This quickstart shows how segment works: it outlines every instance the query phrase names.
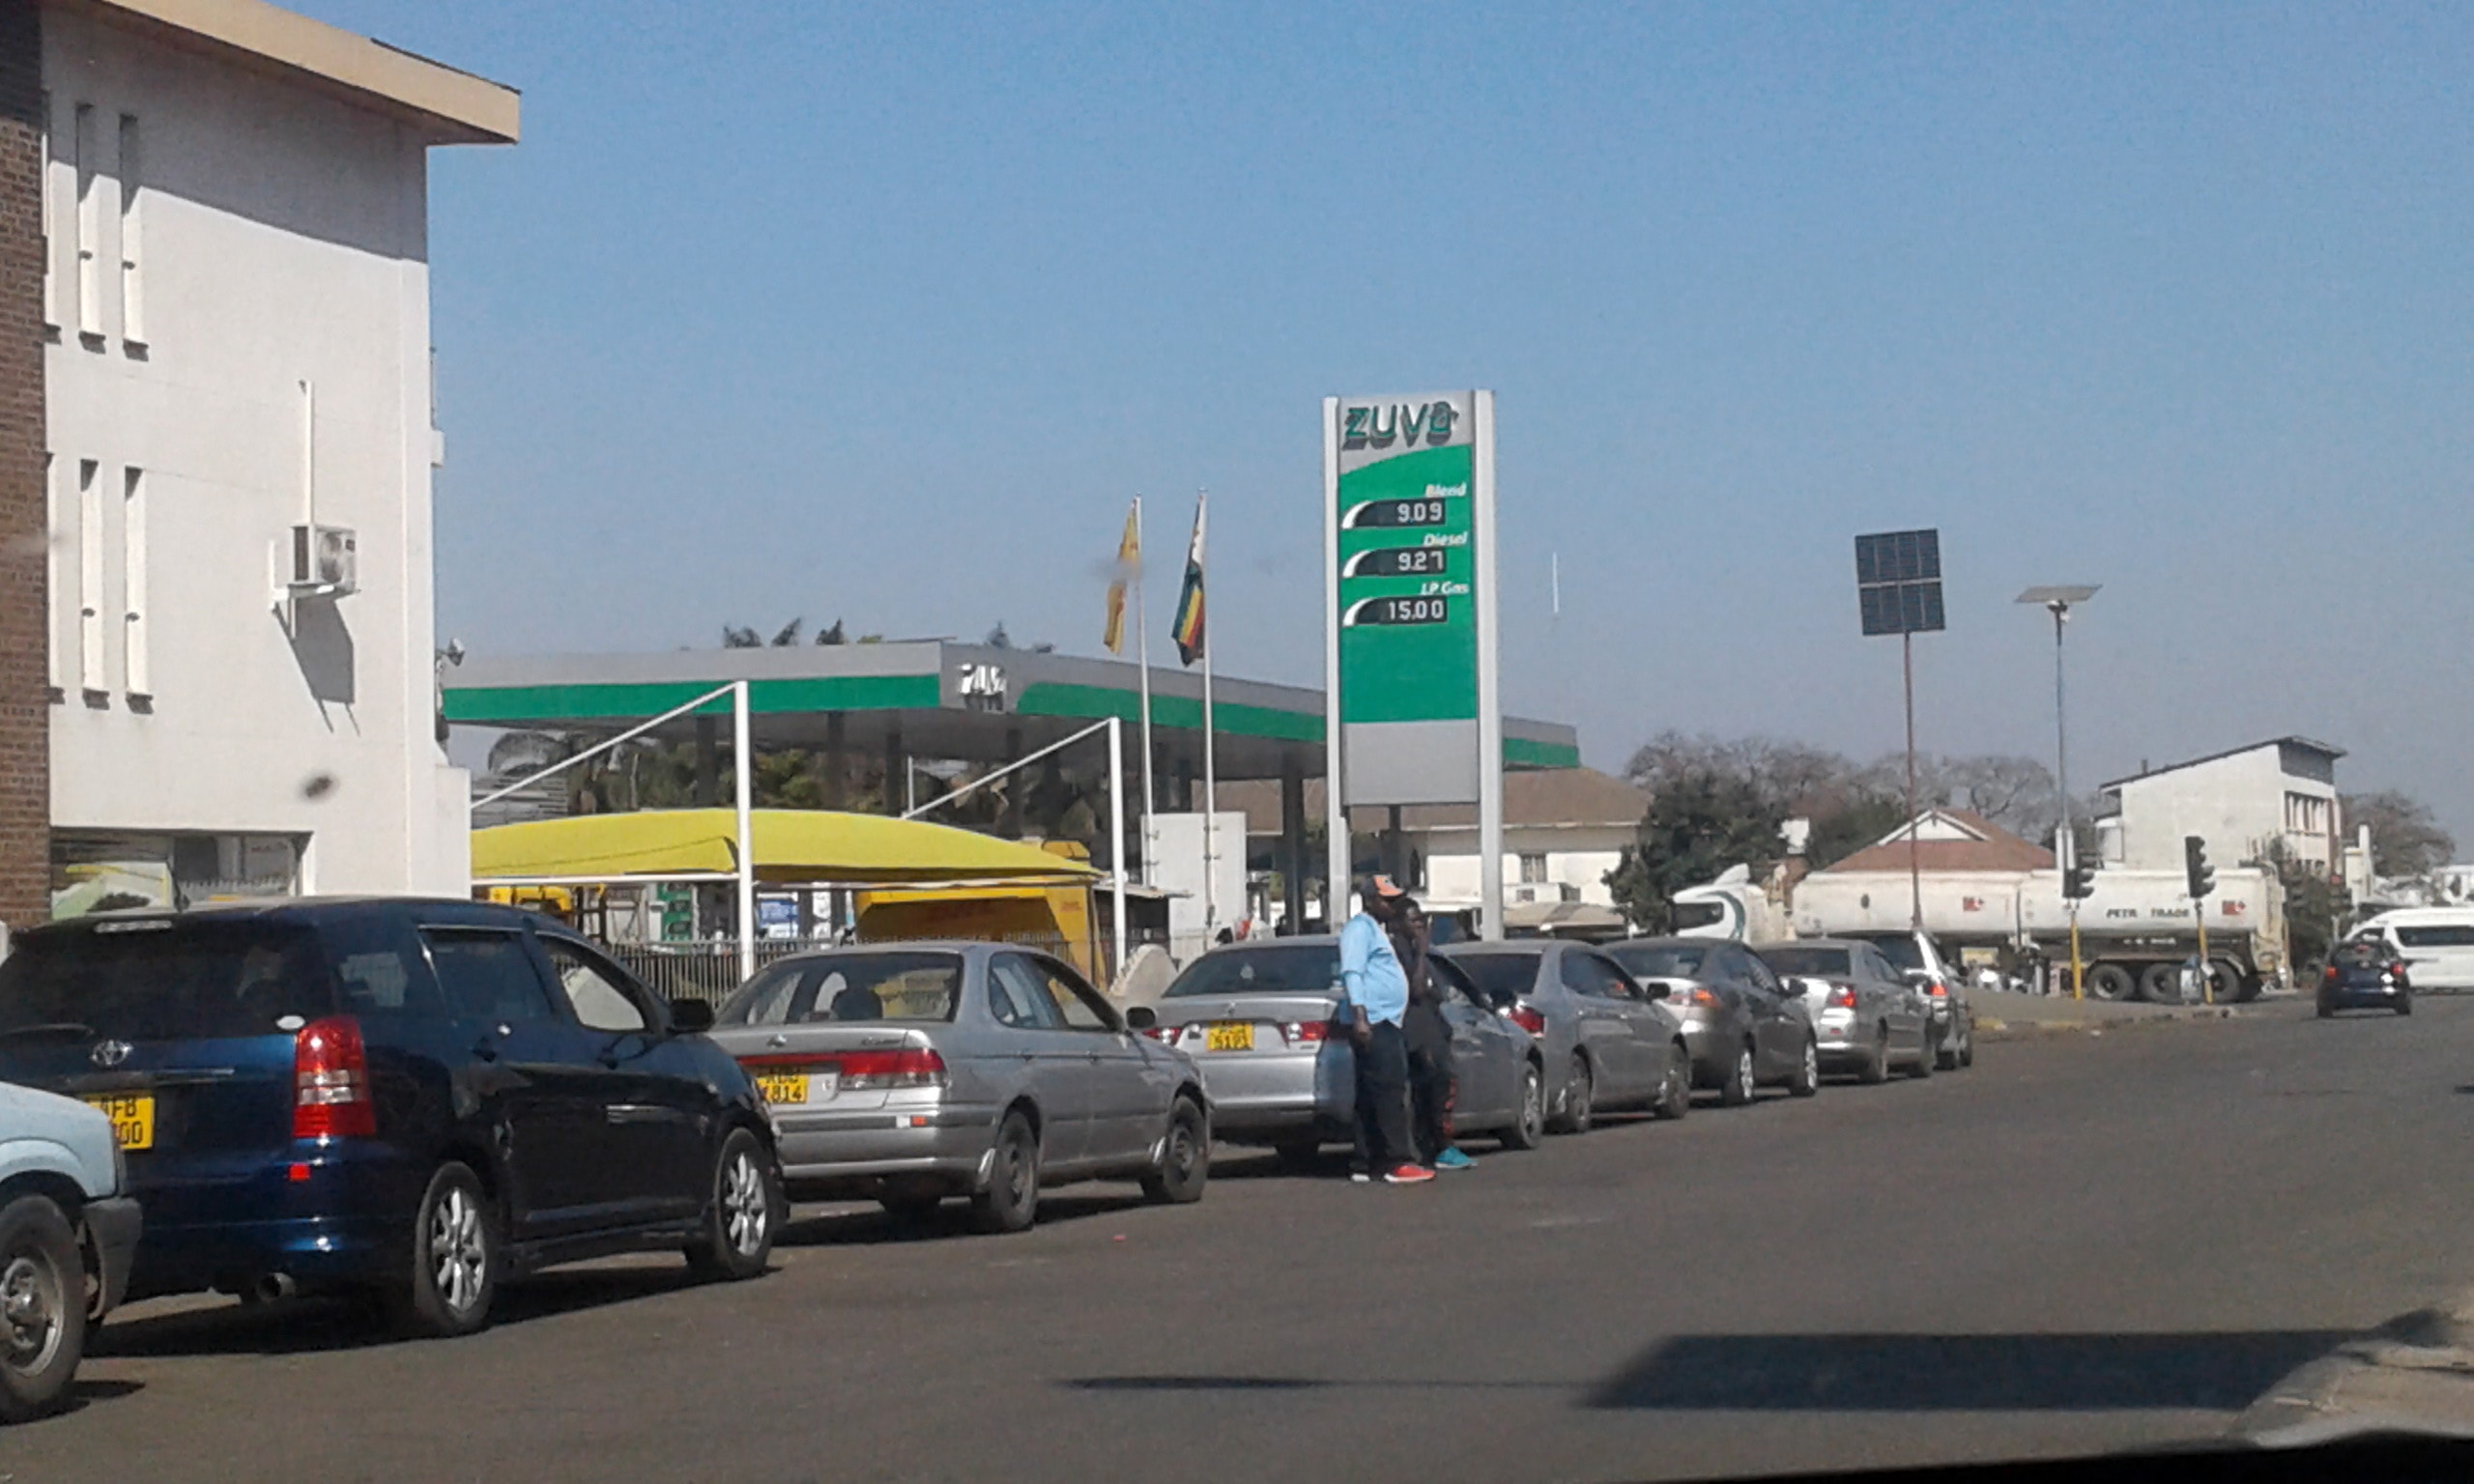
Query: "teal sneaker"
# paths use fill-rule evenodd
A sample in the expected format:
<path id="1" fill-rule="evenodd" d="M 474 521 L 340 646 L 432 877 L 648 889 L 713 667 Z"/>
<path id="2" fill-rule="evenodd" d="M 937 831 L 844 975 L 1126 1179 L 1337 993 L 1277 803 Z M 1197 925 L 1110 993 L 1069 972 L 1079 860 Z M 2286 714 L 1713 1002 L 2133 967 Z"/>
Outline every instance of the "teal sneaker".
<path id="1" fill-rule="evenodd" d="M 1434 1167 L 1439 1170 L 1460 1170 L 1473 1168 L 1477 1161 L 1456 1147 L 1446 1147 L 1435 1158 Z"/>

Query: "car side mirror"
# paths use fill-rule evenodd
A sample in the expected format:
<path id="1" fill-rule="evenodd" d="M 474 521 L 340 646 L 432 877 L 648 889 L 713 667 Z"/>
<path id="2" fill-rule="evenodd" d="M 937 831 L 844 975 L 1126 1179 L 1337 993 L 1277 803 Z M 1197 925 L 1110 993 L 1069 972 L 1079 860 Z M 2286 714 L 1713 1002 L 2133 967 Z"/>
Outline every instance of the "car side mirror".
<path id="1" fill-rule="evenodd" d="M 1126 1011 L 1124 1020 L 1128 1029 L 1137 1032 L 1145 1032 L 1156 1028 L 1159 1023 L 1157 1012 L 1150 1006 L 1135 1006 Z"/>
<path id="2" fill-rule="evenodd" d="M 1671 997 L 1672 990 L 1669 985 L 1661 981 L 1646 982 L 1642 986 L 1642 994 L 1644 999 L 1651 1002 L 1663 1002 Z"/>
<path id="3" fill-rule="evenodd" d="M 668 1003 L 672 1030 L 683 1034 L 696 1034 L 710 1030 L 716 1022 L 715 1009 L 710 1002 L 699 998 L 683 997 L 672 998 Z"/>

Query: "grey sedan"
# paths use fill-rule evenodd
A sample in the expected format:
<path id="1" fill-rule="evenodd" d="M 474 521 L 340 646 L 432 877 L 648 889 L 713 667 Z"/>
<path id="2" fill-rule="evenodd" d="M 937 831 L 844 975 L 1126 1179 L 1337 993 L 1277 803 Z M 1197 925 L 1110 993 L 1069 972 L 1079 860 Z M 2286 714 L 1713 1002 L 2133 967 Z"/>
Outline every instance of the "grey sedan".
<path id="1" fill-rule="evenodd" d="M 1654 1002 L 1616 961 L 1587 945 L 1541 939 L 1492 943 L 1460 943 L 1436 951 L 1435 957 L 1464 970 L 1487 998 L 1539 1042 L 1546 1067 L 1551 1126 L 1561 1131 L 1585 1131 L 1599 1107 L 1645 1106 L 1667 1118 L 1682 1117 L 1688 1108 L 1691 1087 L 1689 1055 L 1678 1019 Z"/>
<path id="2" fill-rule="evenodd" d="M 1814 1023 L 1824 1071 L 1855 1073 L 1860 1081 L 1878 1084 L 1887 1079 L 1894 1064 L 1903 1065 L 1916 1077 L 1931 1073 L 1937 1043 L 1932 1013 L 1922 991 L 1908 981 L 1870 944 L 1849 940 L 1814 939 L 1761 947 L 1756 953 L 1793 988 L 1800 988 Z"/>
<path id="3" fill-rule="evenodd" d="M 1681 1016 L 1698 1085 L 1717 1089 L 1724 1104 L 1751 1103 L 1760 1085 L 1784 1085 L 1793 1096 L 1811 1097 L 1819 1089 L 1819 1047 L 1814 1026 L 1799 994 L 1791 993 L 1765 963 L 1740 943 L 1710 938 L 1636 939 L 1609 946 L 1606 952 Z"/>
<path id="4" fill-rule="evenodd" d="M 1033 1224 L 1042 1188 L 1081 1179 L 1133 1178 L 1155 1202 L 1198 1200 L 1207 1179 L 1210 1121 L 1200 1075 L 1189 1058 L 1129 1031 L 1114 1009 L 1064 963 L 1046 955 L 999 944 L 957 943 L 837 949 L 782 959 L 759 973 L 725 1003 L 711 1035 L 752 1073 L 769 1102 L 785 1177 L 795 1195 L 811 1198 L 874 1197 L 898 1216 L 920 1216 L 950 1196 L 967 1196 L 981 1230 L 1017 1232 Z"/>
<path id="5" fill-rule="evenodd" d="M 1320 934 L 1214 948 L 1186 967 L 1154 1006 L 1136 1008 L 1129 1017 L 1147 1034 L 1192 1057 L 1200 1070 L 1214 1109 L 1214 1134 L 1228 1143 L 1270 1144 L 1291 1162 L 1309 1161 L 1326 1142 L 1346 1142 L 1354 1136 L 1354 1052 L 1332 1023 L 1341 997 L 1338 938 Z M 1494 1133 L 1510 1149 L 1535 1148 L 1545 1119 L 1544 1063 L 1530 1036 L 1482 1002 L 1474 985 L 1438 956 L 1437 975 L 1450 996 L 1443 1013 L 1451 1027 L 1457 1092 L 1453 1120 L 1454 1134 Z"/>

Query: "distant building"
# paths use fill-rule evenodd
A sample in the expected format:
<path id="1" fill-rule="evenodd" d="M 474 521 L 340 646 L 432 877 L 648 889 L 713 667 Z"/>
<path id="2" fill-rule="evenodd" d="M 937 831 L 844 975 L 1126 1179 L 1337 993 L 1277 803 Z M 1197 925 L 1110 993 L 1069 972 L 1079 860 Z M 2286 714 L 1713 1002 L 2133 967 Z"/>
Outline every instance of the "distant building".
<path id="1" fill-rule="evenodd" d="M 514 141 L 519 103 L 512 90 L 254 0 L 0 0 L 0 920 L 14 926 L 104 906 L 309 891 L 468 891 L 467 782 L 440 746 L 433 618 L 432 471 L 444 454 L 432 409 L 426 171 L 432 146 Z"/>
<path id="2" fill-rule="evenodd" d="M 1614 899 L 1603 879 L 1621 864 L 1624 851 L 1634 846 L 1649 799 L 1644 790 L 1592 768 L 1568 767 L 1505 773 L 1504 881 L 1508 918 L 1516 925 L 1531 916 L 1540 928 L 1554 925 L 1553 908 L 1568 904 L 1611 908 Z M 1478 824 L 1473 807 L 1411 806 L 1400 809 L 1396 840 L 1389 809 L 1362 807 L 1351 813 L 1365 870 L 1389 861 L 1430 904 L 1449 909 L 1474 907 L 1480 897 Z M 1251 858 L 1269 871 L 1281 832 L 1277 785 L 1223 784 L 1218 791 L 1221 807 L 1245 810 Z M 1321 780 L 1309 780 L 1306 787 L 1306 816 L 1320 819 L 1324 809 Z"/>
<path id="3" fill-rule="evenodd" d="M 2323 875 L 2337 863 L 2344 826 L 2333 769 L 2344 750 L 2307 738 L 2287 735 L 2102 784 L 2096 824 L 2101 861 L 2137 870 L 2180 870 L 2184 864 L 2184 838 L 2195 835 L 2204 840 L 2210 862 L 2223 867 L 2258 858 L 2272 841 L 2281 841 L 2298 862 Z"/>

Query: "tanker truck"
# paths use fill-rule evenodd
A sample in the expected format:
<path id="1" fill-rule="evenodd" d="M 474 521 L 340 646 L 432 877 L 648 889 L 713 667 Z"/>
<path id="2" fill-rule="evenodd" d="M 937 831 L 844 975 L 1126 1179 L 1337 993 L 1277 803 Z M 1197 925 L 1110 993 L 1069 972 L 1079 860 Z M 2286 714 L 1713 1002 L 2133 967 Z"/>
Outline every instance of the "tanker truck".
<path id="1" fill-rule="evenodd" d="M 2181 871 L 2110 869 L 2093 873 L 2091 896 L 2077 904 L 2081 957 L 2086 992 L 2104 998 L 2177 1001 L 2183 964 L 2199 952 L 2199 922 Z M 1925 870 L 1919 875 L 1923 931 L 1948 948 L 2035 949 L 2051 967 L 2051 985 L 2069 988 L 2070 921 L 2057 870 Z M 2248 1001 L 2268 988 L 2289 988 L 2283 883 L 2269 869 L 2228 867 L 2218 870 L 2214 892 L 2203 899 L 2206 949 L 2217 1000 Z M 1797 882 L 1790 912 L 1796 934 L 1809 937 L 1907 931 L 1914 898 L 1907 871 L 1823 871 Z"/>

